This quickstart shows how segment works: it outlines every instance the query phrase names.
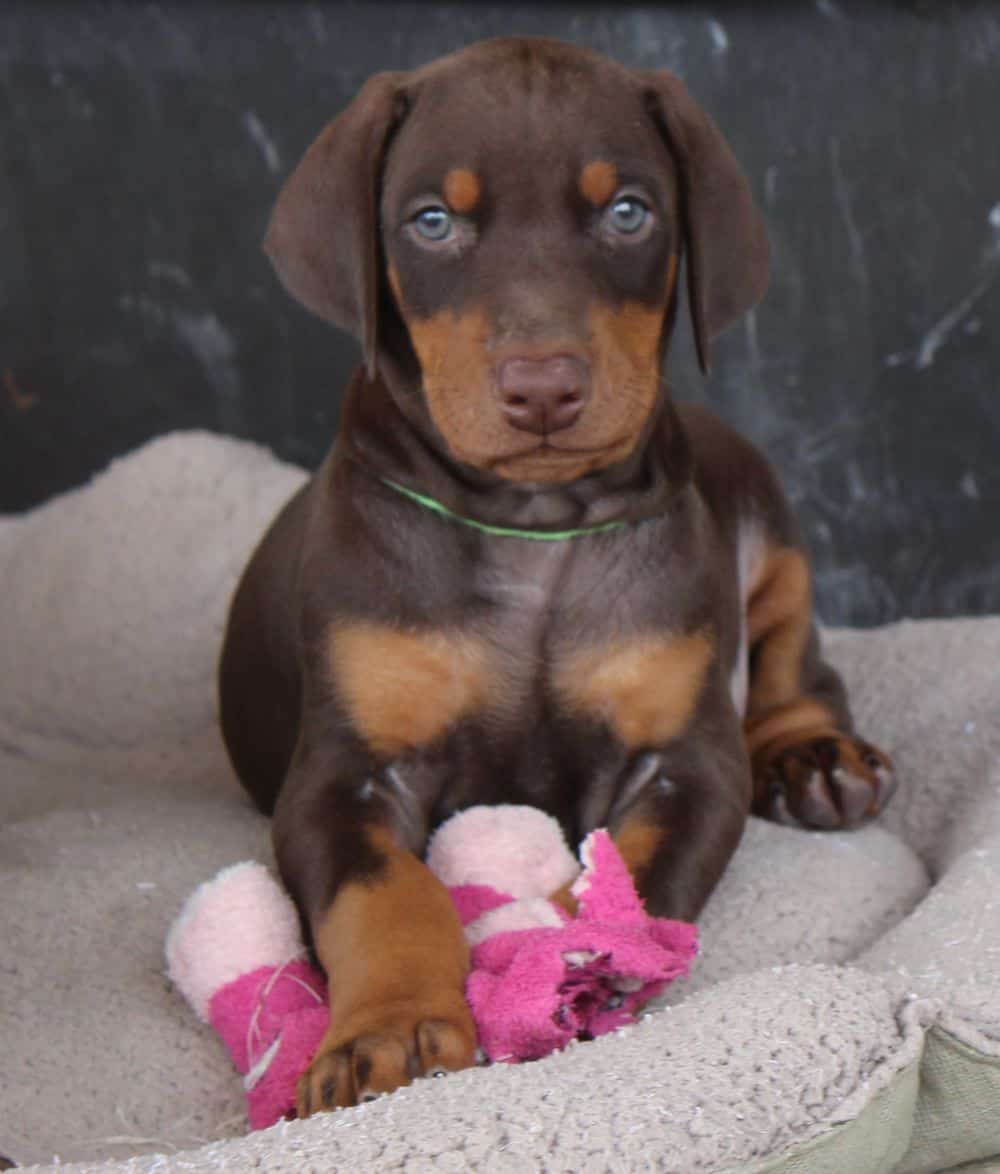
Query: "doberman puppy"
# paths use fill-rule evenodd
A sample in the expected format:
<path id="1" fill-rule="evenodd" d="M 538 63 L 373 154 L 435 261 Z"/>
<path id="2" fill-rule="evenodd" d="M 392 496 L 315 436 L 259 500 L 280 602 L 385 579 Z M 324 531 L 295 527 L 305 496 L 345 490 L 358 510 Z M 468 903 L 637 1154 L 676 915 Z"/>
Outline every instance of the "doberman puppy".
<path id="1" fill-rule="evenodd" d="M 468 804 L 529 803 L 556 815 L 572 843 L 597 826 L 609 826 L 651 912 L 689 920 L 697 915 L 738 843 L 749 812 L 821 829 L 852 826 L 878 813 L 894 785 L 890 760 L 854 734 L 841 682 L 821 657 L 811 614 L 810 568 L 789 506 L 766 459 L 706 409 L 673 405 L 661 375 L 677 304 L 681 257 L 700 362 L 708 369 L 710 339 L 763 296 L 769 245 L 747 183 L 719 130 L 670 73 L 632 71 L 589 51 L 546 40 L 512 38 L 480 43 L 414 72 L 376 75 L 313 144 L 281 192 L 264 245 L 287 289 L 315 313 L 360 337 L 365 365 L 351 379 L 334 448 L 262 539 L 233 600 L 220 672 L 222 730 L 239 777 L 272 822 L 277 859 L 319 961 L 331 976 L 331 1028 L 299 1088 L 299 1114 L 356 1103 L 424 1076 L 473 1064 L 476 1036 L 463 996 L 467 949 L 447 892 L 420 860 L 430 830 Z"/>

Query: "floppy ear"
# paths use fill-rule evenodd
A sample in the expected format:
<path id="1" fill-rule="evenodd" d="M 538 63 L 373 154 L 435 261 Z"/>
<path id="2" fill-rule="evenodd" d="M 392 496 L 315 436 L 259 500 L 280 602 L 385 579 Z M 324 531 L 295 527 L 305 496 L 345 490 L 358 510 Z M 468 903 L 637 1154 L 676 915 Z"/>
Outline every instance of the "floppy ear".
<path id="1" fill-rule="evenodd" d="M 354 334 L 361 341 L 368 378 L 375 377 L 377 318 L 379 288 L 378 193 L 382 164 L 391 131 L 402 116 L 401 73 L 381 73 L 371 78 L 344 112 L 331 122 L 313 143 L 279 193 L 263 246 L 285 288 L 315 314 Z"/>
<path id="2" fill-rule="evenodd" d="M 681 81 L 670 73 L 657 71 L 643 74 L 647 102 L 674 160 L 679 175 L 682 226 L 687 257 L 688 294 L 699 361 L 705 374 L 710 368 L 710 340 L 761 300 L 767 287 L 770 249 L 764 225 L 743 172 L 717 126 L 692 98 Z"/>

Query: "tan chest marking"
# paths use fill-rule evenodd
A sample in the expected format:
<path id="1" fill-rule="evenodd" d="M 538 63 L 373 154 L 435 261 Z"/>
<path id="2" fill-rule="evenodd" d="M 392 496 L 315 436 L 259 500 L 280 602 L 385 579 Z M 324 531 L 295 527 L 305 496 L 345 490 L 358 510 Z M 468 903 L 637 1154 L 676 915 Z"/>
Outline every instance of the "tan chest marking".
<path id="1" fill-rule="evenodd" d="M 605 721 L 628 749 L 662 745 L 683 732 L 692 717 L 715 649 L 709 632 L 701 631 L 685 635 L 646 635 L 579 650 L 560 661 L 554 674 L 555 691 L 569 710 Z"/>
<path id="2" fill-rule="evenodd" d="M 488 652 L 482 641 L 462 633 L 444 630 L 407 631 L 368 622 L 331 625 L 327 638 L 328 662 L 334 685 L 357 730 L 377 754 L 390 757 L 431 744 L 459 719 L 483 706 L 489 696 L 491 676 Z"/>

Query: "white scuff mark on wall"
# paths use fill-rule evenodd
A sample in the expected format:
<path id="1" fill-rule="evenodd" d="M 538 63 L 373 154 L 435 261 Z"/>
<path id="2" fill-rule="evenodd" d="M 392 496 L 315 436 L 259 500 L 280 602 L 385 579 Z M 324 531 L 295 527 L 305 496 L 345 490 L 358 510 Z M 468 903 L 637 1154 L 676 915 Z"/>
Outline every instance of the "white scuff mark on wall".
<path id="1" fill-rule="evenodd" d="M 955 328 L 976 303 L 991 286 L 996 275 L 993 273 L 982 279 L 967 296 L 962 299 L 949 311 L 939 319 L 925 335 L 917 349 L 914 364 L 917 370 L 923 370 L 933 364 L 937 352 Z"/>
<path id="2" fill-rule="evenodd" d="M 1000 201 L 991 208 L 987 218 L 988 222 L 993 229 L 1000 231 Z"/>
<path id="3" fill-rule="evenodd" d="M 977 335 L 982 328 L 982 320 L 978 316 L 966 319 L 973 307 L 992 288 L 1000 274 L 1000 230 L 983 252 L 979 267 L 981 276 L 969 293 L 938 319 L 926 333 L 916 348 L 896 352 L 887 356 L 884 361 L 886 366 L 894 367 L 912 359 L 917 370 L 923 370 L 932 365 L 939 350 L 959 324 L 963 324 L 963 331 L 968 335 Z M 993 216 L 992 210 L 988 218 L 992 226 Z M 1000 203 L 993 210 L 1000 209 Z"/>
<path id="4" fill-rule="evenodd" d="M 980 500 L 981 496 L 977 481 L 975 475 L 971 470 L 965 473 L 960 482 L 960 491 L 967 497 L 973 500 Z"/>
<path id="5" fill-rule="evenodd" d="M 771 164 L 766 168 L 764 180 L 764 191 L 766 203 L 773 204 L 776 197 L 776 188 L 779 171 L 777 164 Z"/>
<path id="6" fill-rule="evenodd" d="M 750 309 L 744 319 L 744 324 L 747 352 L 751 370 L 757 385 L 761 386 L 762 376 L 762 361 L 758 335 L 756 309 Z"/>
<path id="7" fill-rule="evenodd" d="M 189 274 L 181 266 L 172 262 L 152 260 L 147 267 L 150 276 L 159 279 L 166 279 L 183 288 L 188 289 L 192 288 L 192 281 Z"/>
<path id="8" fill-rule="evenodd" d="M 831 0 L 815 0 L 815 6 L 818 12 L 832 20 L 841 21 L 844 19 L 844 15 L 840 8 Z"/>
<path id="9" fill-rule="evenodd" d="M 328 42 L 328 34 L 323 13 L 321 8 L 314 6 L 309 9 L 309 20 L 318 43 L 325 44 Z"/>
<path id="10" fill-rule="evenodd" d="M 852 460 L 847 462 L 845 472 L 850 497 L 855 501 L 863 501 L 867 496 L 867 491 L 865 486 L 861 468 L 858 462 Z"/>
<path id="11" fill-rule="evenodd" d="M 730 44 L 728 35 L 725 29 L 721 23 L 715 20 L 708 20 L 708 30 L 712 41 L 714 53 L 718 55 L 724 54 L 728 52 Z"/>
<path id="12" fill-rule="evenodd" d="M 224 399 L 231 402 L 238 401 L 241 382 L 236 362 L 237 348 L 233 337 L 213 312 L 193 312 L 176 307 L 163 305 L 145 296 L 124 295 L 118 299 L 119 306 L 125 310 L 134 312 L 155 328 L 170 330 L 184 342 L 200 364 L 209 382 Z"/>
<path id="13" fill-rule="evenodd" d="M 194 314 L 182 312 L 174 312 L 174 327 L 201 363 L 207 377 L 220 393 L 230 400 L 238 399 L 240 388 L 239 374 L 235 362 L 237 349 L 233 338 L 213 312 Z"/>
<path id="14" fill-rule="evenodd" d="M 268 170 L 274 173 L 279 173 L 282 167 L 280 154 L 274 141 L 257 115 L 253 110 L 247 110 L 244 116 L 244 122 L 248 132 L 260 150 Z"/>
<path id="15" fill-rule="evenodd" d="M 869 278 L 863 238 L 854 216 L 846 180 L 841 166 L 839 137 L 830 137 L 829 142 L 830 162 L 835 194 L 848 237 L 850 248 L 850 269 L 857 282 L 867 290 L 869 283 Z"/>

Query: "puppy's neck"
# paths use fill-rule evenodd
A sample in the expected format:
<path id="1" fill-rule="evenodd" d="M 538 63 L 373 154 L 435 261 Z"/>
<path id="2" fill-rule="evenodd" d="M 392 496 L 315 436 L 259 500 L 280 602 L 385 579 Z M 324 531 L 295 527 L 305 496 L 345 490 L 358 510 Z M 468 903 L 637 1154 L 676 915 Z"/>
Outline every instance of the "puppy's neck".
<path id="1" fill-rule="evenodd" d="M 431 499 L 450 512 L 486 525 L 526 530 L 557 531 L 639 521 L 665 513 L 676 496 L 691 480 L 691 463 L 687 439 L 673 406 L 665 399 L 656 406 L 635 449 L 625 460 L 569 483 L 532 485 L 507 480 L 454 459 L 437 436 L 416 393 L 401 405 L 381 379 L 369 383 L 360 369 L 349 383 L 341 415 L 337 455 L 357 462 L 374 476 Z"/>

